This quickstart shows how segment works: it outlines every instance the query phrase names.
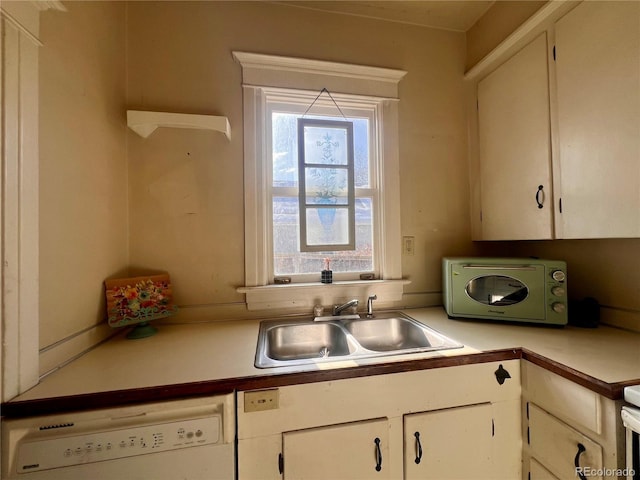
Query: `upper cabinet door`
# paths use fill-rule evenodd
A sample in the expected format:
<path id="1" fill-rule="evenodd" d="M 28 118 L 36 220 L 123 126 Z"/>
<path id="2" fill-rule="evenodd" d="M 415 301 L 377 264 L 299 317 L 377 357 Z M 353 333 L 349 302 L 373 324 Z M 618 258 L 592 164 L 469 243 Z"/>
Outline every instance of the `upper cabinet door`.
<path id="1" fill-rule="evenodd" d="M 495 240 L 549 239 L 553 237 L 553 206 L 551 176 L 551 157 L 547 39 L 545 31 L 490 74 L 478 83 L 478 127 L 481 218 L 481 240 Z"/>
<path id="2" fill-rule="evenodd" d="M 560 183 L 556 183 L 556 191 L 561 198 L 561 212 L 558 216 L 556 226 L 558 236 L 564 238 L 640 237 L 640 2 L 593 2 L 585 1 L 556 22 L 556 65 Z"/>

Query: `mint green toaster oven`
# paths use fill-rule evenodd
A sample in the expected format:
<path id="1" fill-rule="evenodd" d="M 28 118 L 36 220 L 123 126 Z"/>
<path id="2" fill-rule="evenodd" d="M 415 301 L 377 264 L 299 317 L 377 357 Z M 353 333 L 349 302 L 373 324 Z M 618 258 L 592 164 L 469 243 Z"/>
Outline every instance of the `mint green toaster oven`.
<path id="1" fill-rule="evenodd" d="M 560 325 L 567 325 L 568 311 L 566 261 L 525 258 L 477 257 L 445 257 L 442 261 L 443 291 L 443 303 L 448 316 L 452 318 L 464 318 Z"/>

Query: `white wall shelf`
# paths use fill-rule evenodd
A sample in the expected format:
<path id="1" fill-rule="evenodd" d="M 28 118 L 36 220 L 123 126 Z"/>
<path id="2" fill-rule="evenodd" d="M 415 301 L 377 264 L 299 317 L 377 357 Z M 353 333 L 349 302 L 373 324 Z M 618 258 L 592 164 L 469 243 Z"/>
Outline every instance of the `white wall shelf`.
<path id="1" fill-rule="evenodd" d="M 231 131 L 229 122 L 227 117 L 221 116 L 159 112 L 147 111 L 127 110 L 127 125 L 141 137 L 146 138 L 154 132 L 159 127 L 201 129 L 219 131 L 225 134 L 228 140 L 230 139 Z"/>

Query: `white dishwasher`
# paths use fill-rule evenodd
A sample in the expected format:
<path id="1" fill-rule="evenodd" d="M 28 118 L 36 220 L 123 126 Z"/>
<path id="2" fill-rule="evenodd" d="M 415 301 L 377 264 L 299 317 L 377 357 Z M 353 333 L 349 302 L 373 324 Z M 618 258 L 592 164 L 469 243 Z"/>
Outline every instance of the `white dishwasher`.
<path id="1" fill-rule="evenodd" d="M 145 404 L 108 409 L 66 413 L 36 417 L 2 420 L 2 480 L 233 480 L 235 476 L 235 435 L 234 394 Z"/>

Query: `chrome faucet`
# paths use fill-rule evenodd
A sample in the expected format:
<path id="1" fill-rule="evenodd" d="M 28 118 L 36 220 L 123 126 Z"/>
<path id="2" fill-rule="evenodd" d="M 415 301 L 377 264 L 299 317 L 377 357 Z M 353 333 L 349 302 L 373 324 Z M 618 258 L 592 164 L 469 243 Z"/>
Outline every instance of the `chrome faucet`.
<path id="1" fill-rule="evenodd" d="M 377 299 L 377 295 L 373 294 L 375 295 L 370 295 L 367 300 L 367 318 L 372 318 L 374 317 L 373 310 L 373 301 Z"/>
<path id="2" fill-rule="evenodd" d="M 339 315 L 346 309 L 353 306 L 358 306 L 358 299 L 353 299 L 341 305 L 334 305 L 333 308 L 332 312 L 333 316 L 337 316 Z"/>

